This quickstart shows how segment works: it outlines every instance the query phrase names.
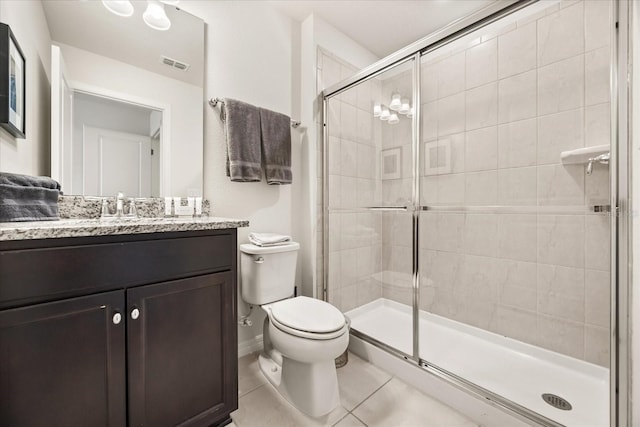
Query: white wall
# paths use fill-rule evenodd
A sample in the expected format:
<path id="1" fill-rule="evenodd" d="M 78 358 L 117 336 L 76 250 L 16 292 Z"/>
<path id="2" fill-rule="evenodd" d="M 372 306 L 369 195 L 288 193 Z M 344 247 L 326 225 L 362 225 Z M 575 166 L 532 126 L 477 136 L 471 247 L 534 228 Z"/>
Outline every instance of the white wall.
<path id="1" fill-rule="evenodd" d="M 48 175 L 50 171 L 49 149 L 50 145 L 50 50 L 51 38 L 41 3 L 34 1 L 15 1 L 2 0 L 0 4 L 0 21 L 10 26 L 25 56 L 26 64 L 26 112 L 25 117 L 26 139 L 17 139 L 0 128 L 0 171 L 37 175 Z"/>
<path id="2" fill-rule="evenodd" d="M 163 191 L 165 195 L 186 196 L 188 189 L 202 189 L 203 163 L 202 145 L 203 130 L 201 125 L 204 97 L 202 88 L 162 76 L 118 61 L 67 45 L 60 44 L 72 87 L 84 89 L 93 88 L 99 93 L 126 94 L 130 100 L 150 101 L 153 106 L 160 105 L 170 106 L 170 118 L 165 110 L 163 123 L 170 126 L 170 153 L 171 172 L 169 184 Z"/>
<path id="3" fill-rule="evenodd" d="M 298 113 L 293 110 L 294 99 L 299 96 L 298 89 L 293 87 L 295 63 L 294 40 L 297 23 L 262 1 L 218 1 L 214 2 L 184 1 L 179 4 L 183 9 L 202 18 L 206 23 L 205 98 L 218 97 L 230 97 L 296 117 Z M 237 230 L 239 243 L 246 242 L 248 232 L 274 232 L 291 234 L 295 241 L 298 237 L 293 227 L 294 217 L 300 214 L 298 201 L 294 199 L 294 194 L 298 193 L 302 174 L 307 172 L 300 169 L 300 132 L 292 130 L 292 149 L 293 185 L 268 186 L 265 181 L 254 183 L 243 183 L 231 182 L 225 173 L 226 148 L 222 122 L 219 117 L 219 108 L 213 109 L 205 105 L 204 167 L 204 196 L 211 200 L 213 215 L 249 219 L 250 227 Z M 253 328 L 239 328 L 239 341 L 242 353 L 253 343 L 258 343 L 262 330 L 263 313 L 256 306 Z M 239 312 L 244 313 L 248 308 L 238 297 Z"/>

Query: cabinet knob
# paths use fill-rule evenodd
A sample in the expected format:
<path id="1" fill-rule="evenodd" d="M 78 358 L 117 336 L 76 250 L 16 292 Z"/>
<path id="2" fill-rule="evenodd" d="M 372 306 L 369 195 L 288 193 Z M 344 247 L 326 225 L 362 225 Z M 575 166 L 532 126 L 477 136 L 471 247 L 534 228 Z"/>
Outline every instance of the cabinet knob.
<path id="1" fill-rule="evenodd" d="M 117 325 L 121 322 L 122 318 L 121 314 L 118 312 L 117 312 L 113 314 L 113 316 L 112 320 L 115 325 Z"/>
<path id="2" fill-rule="evenodd" d="M 140 312 L 138 308 L 134 308 L 131 312 L 131 317 L 133 320 L 137 320 L 139 318 Z"/>

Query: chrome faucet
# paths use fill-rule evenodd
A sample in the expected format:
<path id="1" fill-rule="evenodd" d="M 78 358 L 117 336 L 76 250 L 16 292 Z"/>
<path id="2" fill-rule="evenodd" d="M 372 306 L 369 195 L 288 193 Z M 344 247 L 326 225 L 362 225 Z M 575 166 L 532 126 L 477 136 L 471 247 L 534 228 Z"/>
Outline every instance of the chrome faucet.
<path id="1" fill-rule="evenodd" d="M 109 206 L 108 198 L 103 198 L 102 203 L 101 218 L 137 218 L 137 210 L 135 205 L 135 201 L 133 198 L 129 199 L 126 208 L 125 206 L 126 198 L 122 192 L 118 192 L 115 198 L 115 212 L 111 214 L 111 210 Z"/>
<path id="2" fill-rule="evenodd" d="M 608 164 L 610 159 L 610 153 L 605 153 L 600 155 L 593 158 L 589 158 L 588 161 L 586 169 L 586 173 L 587 175 L 591 175 L 593 170 L 593 166 L 595 162 L 602 164 Z"/>

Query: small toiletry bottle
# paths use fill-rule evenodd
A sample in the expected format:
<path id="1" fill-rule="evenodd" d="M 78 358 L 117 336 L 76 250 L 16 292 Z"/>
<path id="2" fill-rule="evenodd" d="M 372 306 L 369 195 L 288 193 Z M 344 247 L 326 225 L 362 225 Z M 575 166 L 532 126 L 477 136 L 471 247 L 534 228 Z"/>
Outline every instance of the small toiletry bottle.
<path id="1" fill-rule="evenodd" d="M 195 200 L 195 216 L 197 217 L 201 217 L 202 215 L 202 197 L 196 197 Z"/>
<path id="2" fill-rule="evenodd" d="M 164 211 L 165 217 L 169 217 L 173 216 L 172 203 L 172 198 L 170 197 L 166 197 L 164 198 L 165 206 L 165 213 Z"/>

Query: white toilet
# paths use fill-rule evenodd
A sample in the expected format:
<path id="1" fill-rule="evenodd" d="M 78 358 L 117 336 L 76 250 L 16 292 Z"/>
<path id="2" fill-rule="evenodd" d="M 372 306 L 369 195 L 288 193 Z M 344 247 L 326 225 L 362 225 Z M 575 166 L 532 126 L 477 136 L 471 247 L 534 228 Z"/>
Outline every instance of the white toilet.
<path id="1" fill-rule="evenodd" d="M 293 297 L 297 254 L 300 247 L 298 243 L 291 242 L 284 245 L 265 247 L 248 244 L 240 244 L 241 258 L 242 297 L 245 302 L 260 306 L 266 313 L 263 332 L 264 351 L 259 357 L 259 364 L 262 372 L 283 397 L 301 411 L 313 417 L 326 415 L 339 405 L 339 393 L 334 359 L 347 349 L 349 338 L 349 327 L 345 317 L 337 308 L 326 302 L 302 296 Z"/>

